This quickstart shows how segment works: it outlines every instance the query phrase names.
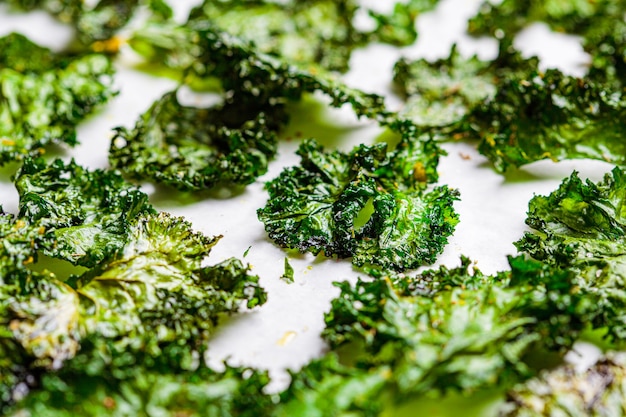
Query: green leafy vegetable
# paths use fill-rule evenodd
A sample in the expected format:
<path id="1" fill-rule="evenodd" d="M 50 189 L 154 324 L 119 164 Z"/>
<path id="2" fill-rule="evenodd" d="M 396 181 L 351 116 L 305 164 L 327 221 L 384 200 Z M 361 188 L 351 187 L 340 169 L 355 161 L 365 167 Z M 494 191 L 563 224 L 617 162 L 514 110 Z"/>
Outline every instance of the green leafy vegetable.
<path id="1" fill-rule="evenodd" d="M 565 75 L 557 70 L 549 70 L 544 73 L 533 71 L 523 78 L 507 78 L 501 83 L 495 96 L 475 110 L 469 118 L 481 140 L 479 150 L 491 160 L 498 171 L 503 172 L 511 165 L 517 167 L 546 158 L 557 161 L 566 159 L 587 158 L 602 160 L 618 164 L 624 164 L 624 150 L 621 139 L 624 128 L 622 121 L 626 110 L 626 102 L 619 93 L 610 94 L 604 87 L 589 80 Z"/>
<path id="2" fill-rule="evenodd" d="M 492 276 L 485 276 L 478 271 L 469 269 L 467 259 L 459 268 L 430 271 L 414 278 L 394 277 L 395 286 L 387 279 L 379 279 L 372 282 L 359 281 L 355 286 L 340 282 L 341 295 L 333 301 L 331 310 L 326 316 L 326 328 L 322 334 L 334 350 L 342 347 L 355 367 L 368 370 L 386 366 L 394 371 L 388 383 L 398 401 L 435 390 L 445 391 L 453 389 L 467 392 L 486 387 L 505 386 L 529 375 L 531 371 L 523 359 L 526 353 L 540 346 L 561 349 L 569 347 L 585 324 L 577 314 L 577 306 L 585 301 L 573 292 L 574 282 L 572 273 L 518 257 L 510 259 L 511 271 Z"/>
<path id="3" fill-rule="evenodd" d="M 293 283 L 294 281 L 294 270 L 290 263 L 289 264 L 289 259 L 285 256 L 284 263 L 284 273 L 280 278 L 289 283 Z"/>
<path id="4" fill-rule="evenodd" d="M 262 108 L 251 105 L 228 104 L 208 109 L 183 106 L 177 101 L 176 92 L 170 92 L 157 101 L 141 118 L 133 130 L 118 128 L 111 144 L 109 159 L 113 166 L 138 179 L 149 178 L 159 183 L 164 183 L 186 190 L 197 190 L 214 187 L 219 184 L 248 184 L 267 171 L 268 161 L 277 153 L 276 132 L 286 119 L 282 106 Z"/>
<path id="5" fill-rule="evenodd" d="M 402 58 L 394 65 L 394 83 L 408 99 L 403 115 L 424 128 L 435 127 L 439 130 L 449 127 L 457 128 L 474 109 L 495 95 L 500 84 L 505 78 L 523 77 L 533 70 L 537 70 L 538 60 L 535 58 L 525 59 L 509 45 L 502 43 L 497 59 L 490 61 L 484 61 L 475 56 L 465 58 L 458 51 L 454 44 L 448 57 L 432 62 L 423 59 L 413 60 Z"/>
<path id="6" fill-rule="evenodd" d="M 169 184 L 182 189 L 195 189 L 210 188 L 220 183 L 248 184 L 267 170 L 267 164 L 276 151 L 275 133 L 286 121 L 284 114 L 289 101 L 298 99 L 305 93 L 322 92 L 329 96 L 334 107 L 350 104 L 357 115 L 374 118 L 383 123 L 393 123 L 394 115 L 385 109 L 382 97 L 348 88 L 328 74 L 318 74 L 297 68 L 269 55 L 258 52 L 253 45 L 215 29 L 210 20 L 203 18 L 190 21 L 182 26 L 165 23 L 154 23 L 136 33 L 130 44 L 149 59 L 201 80 L 218 79 L 223 91 L 224 104 L 209 110 L 184 107 L 178 103 L 174 94 L 167 94 L 145 114 L 132 132 L 121 128 L 112 143 L 110 160 L 113 165 L 136 178 L 148 179 Z M 202 129 L 198 127 L 197 119 L 205 121 Z"/>
<path id="7" fill-rule="evenodd" d="M 301 165 L 284 170 L 278 177 L 266 184 L 269 195 L 268 203 L 257 212 L 270 238 L 281 246 L 317 254 L 323 251 L 326 256 L 352 257 L 355 264 L 361 266 L 370 263 L 397 270 L 407 269 L 434 262 L 435 258 L 441 251 L 458 220 L 452 205 L 459 193 L 444 186 L 425 192 L 425 186 L 437 179 L 436 166 L 441 152 L 433 141 L 427 138 L 416 138 L 406 133 L 402 142 L 391 152 L 386 152 L 387 144 L 370 146 L 360 145 L 347 154 L 337 151 L 327 152 L 313 140 L 304 141 L 297 152 L 302 158 Z M 368 215 L 362 225 L 358 225 L 359 218 Z"/>
<path id="8" fill-rule="evenodd" d="M 624 407 L 626 368 L 626 358 L 624 353 L 610 353 L 585 371 L 577 370 L 573 365 L 567 365 L 543 372 L 539 377 L 515 388 L 507 394 L 507 403 L 501 407 L 500 417 L 522 417 L 567 415 L 573 417 L 605 417 L 622 415 Z"/>
<path id="9" fill-rule="evenodd" d="M 559 268 L 564 268 L 576 272 L 578 288 L 595 299 L 599 308 L 596 315 L 589 317 L 589 322 L 597 327 L 607 327 L 609 336 L 621 339 L 626 336 L 626 319 L 623 312 L 626 305 L 626 294 L 623 289 L 626 282 L 626 271 L 624 267 L 624 248 L 626 244 L 626 224 L 623 211 L 624 201 L 626 194 L 626 173 L 616 167 L 602 182 L 595 184 L 589 181 L 583 183 L 576 173 L 564 181 L 558 189 L 548 196 L 536 196 L 530 201 L 527 222 L 536 232 L 526 234 L 516 245 L 518 249 Z"/>
<path id="10" fill-rule="evenodd" d="M 101 55 L 89 55 L 73 58 L 64 58 L 34 44 L 23 36 L 13 34 L 0 40 L 0 46 L 6 47 L 0 54 L 0 165 L 29 156 L 39 155 L 45 146 L 52 143 L 65 143 L 71 146 L 77 144 L 75 126 L 99 106 L 107 102 L 115 94 L 112 89 L 113 67 L 109 59 Z M 28 60 L 23 59 L 22 51 L 32 53 Z"/>
<path id="11" fill-rule="evenodd" d="M 26 161 L 16 178 L 20 199 L 18 216 L 1 216 L 0 229 L 3 244 L 0 252 L 3 286 L 0 292 L 0 350 L 14 352 L 10 361 L 1 362 L 0 375 L 2 407 L 19 399 L 37 385 L 41 371 L 69 370 L 70 374 L 87 376 L 108 375 L 121 382 L 130 378 L 130 386 L 135 387 L 136 367 L 167 369 L 174 373 L 192 371 L 199 366 L 209 338 L 221 315 L 237 313 L 244 304 L 250 308 L 265 302 L 266 294 L 258 284 L 258 277 L 249 275 L 248 268 L 234 258 L 213 266 L 204 266 L 204 260 L 220 237 L 210 238 L 193 231 L 190 224 L 182 219 L 154 211 L 143 193 L 125 183 L 117 173 L 105 171 L 87 171 L 73 163 L 65 164 L 58 160 L 48 166 L 42 161 Z M 40 253 L 90 268 L 63 281 L 48 272 L 37 272 L 31 265 L 37 263 Z M 101 389 L 96 386 L 90 395 L 96 395 Z"/>

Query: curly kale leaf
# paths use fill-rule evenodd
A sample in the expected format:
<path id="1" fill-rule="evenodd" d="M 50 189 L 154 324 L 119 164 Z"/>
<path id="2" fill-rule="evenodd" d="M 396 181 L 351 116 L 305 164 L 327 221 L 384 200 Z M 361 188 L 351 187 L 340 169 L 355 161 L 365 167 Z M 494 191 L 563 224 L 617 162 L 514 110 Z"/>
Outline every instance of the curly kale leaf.
<path id="1" fill-rule="evenodd" d="M 48 164 L 41 159 L 25 161 L 15 177 L 15 184 L 20 198 L 18 219 L 26 225 L 38 231 L 41 236 L 38 249 L 47 255 L 82 266 L 91 267 L 108 258 L 123 247 L 127 240 L 130 226 L 141 213 L 156 213 L 147 200 L 147 196 L 136 188 L 126 183 L 120 175 L 114 172 L 101 170 L 89 171 L 73 162 L 66 164 L 59 159 Z"/>
<path id="2" fill-rule="evenodd" d="M 298 372 L 291 372 L 292 380 L 290 385 L 280 396 L 280 401 L 271 415 L 275 417 L 304 416 L 337 416 L 374 417 L 379 416 L 386 402 L 382 394 L 384 386 L 393 375 L 392 370 L 384 366 L 377 369 L 364 370 L 342 365 L 335 354 L 331 352 L 321 358 L 312 361 Z"/>
<path id="3" fill-rule="evenodd" d="M 448 57 L 432 62 L 423 59 L 413 60 L 402 58 L 394 65 L 394 83 L 409 100 L 403 112 L 403 116 L 410 119 L 419 126 L 443 128 L 457 124 L 475 108 L 496 94 L 499 83 L 507 77 L 522 76 L 533 70 L 537 70 L 538 59 L 534 58 L 525 59 L 515 50 L 502 43 L 498 57 L 493 61 L 484 61 L 475 56 L 467 58 L 462 56 L 454 45 Z"/>
<path id="4" fill-rule="evenodd" d="M 626 245 L 626 223 L 623 210 L 626 193 L 626 174 L 616 167 L 602 182 L 595 184 L 590 181 L 582 182 L 576 173 L 564 181 L 558 189 L 548 196 L 536 196 L 530 201 L 527 222 L 536 232 L 526 234 L 516 245 L 518 249 L 557 267 L 575 271 L 578 278 L 577 284 L 580 289 L 596 299 L 595 303 L 602 308 L 588 320 L 596 327 L 608 327 L 608 336 L 620 339 L 626 335 L 626 318 L 623 312 L 626 305 L 626 293 L 623 289 L 626 284 L 626 261 L 624 257 L 624 249 Z"/>
<path id="5" fill-rule="evenodd" d="M 489 34 L 510 42 L 518 32 L 531 23 L 536 22 L 545 22 L 554 31 L 579 35 L 582 39 L 583 47 L 592 59 L 589 77 L 596 82 L 608 83 L 612 89 L 621 89 L 625 82 L 624 73 L 624 57 L 626 53 L 624 38 L 625 29 L 624 14 L 626 10 L 626 2 L 619 0 L 588 1 L 584 0 L 571 1 L 555 0 L 546 1 L 526 0 L 505 0 L 496 5 L 485 2 L 478 13 L 469 23 L 469 33 L 476 35 Z"/>
<path id="6" fill-rule="evenodd" d="M 502 172 L 512 165 L 517 167 L 539 160 L 549 158 L 556 161 L 565 159 L 590 158 L 621 164 L 625 163 L 624 156 L 626 152 L 621 140 L 624 125 L 622 121 L 626 112 L 626 102 L 619 92 L 612 94 L 599 85 L 588 80 L 565 75 L 557 70 L 549 70 L 544 74 L 533 71 L 523 78 L 510 78 L 503 81 L 494 97 L 476 109 L 469 117 L 481 139 L 479 150 L 491 160 L 498 171 Z"/>
<path id="7" fill-rule="evenodd" d="M 323 251 L 326 256 L 352 257 L 356 265 L 374 264 L 387 268 L 403 270 L 434 262 L 435 258 L 441 251 L 459 219 L 451 204 L 458 198 L 458 193 L 443 186 L 426 193 L 425 187 L 436 180 L 436 165 L 441 152 L 432 140 L 406 136 L 394 151 L 386 152 L 386 144 L 372 146 L 360 145 L 347 154 L 337 151 L 327 152 L 313 140 L 304 141 L 297 152 L 302 158 L 301 165 L 286 169 L 275 179 L 265 184 L 269 194 L 268 204 L 257 212 L 270 238 L 281 246 L 317 254 Z M 367 215 L 368 209 L 372 213 L 360 227 L 357 223 Z"/>
<path id="8" fill-rule="evenodd" d="M 203 262 L 220 237 L 212 238 L 194 232 L 188 222 L 162 213 L 158 214 L 147 204 L 145 195 L 122 180 L 118 173 L 102 171 L 89 172 L 71 163 L 66 165 L 58 160 L 47 166 L 42 161 L 26 161 L 17 178 L 20 197 L 18 216 L 0 215 L 0 267 L 2 272 L 0 350 L 16 352 L 8 363 L 1 362 L 0 377 L 3 401 L 13 402 L 35 385 L 42 370 L 54 370 L 71 366 L 91 375 L 113 373 L 121 379 L 134 373 L 133 365 L 159 366 L 183 370 L 196 368 L 210 336 L 221 315 L 237 313 L 244 304 L 250 308 L 265 302 L 266 294 L 258 284 L 258 277 L 249 275 L 248 268 L 234 258 L 213 266 L 204 266 Z M 39 252 L 91 268 L 62 282 L 49 272 L 37 272 L 29 265 L 37 262 Z"/>
<path id="9" fill-rule="evenodd" d="M 564 415 L 575 417 L 605 417 L 622 415 L 626 388 L 624 384 L 626 377 L 626 356 L 622 353 L 608 353 L 605 357 L 584 371 L 578 370 L 572 365 L 565 365 L 552 370 L 546 370 L 538 377 L 516 387 L 507 393 L 507 402 L 501 406 L 499 416 L 504 417 L 532 417 Z"/>
<path id="10" fill-rule="evenodd" d="M 333 300 L 331 310 L 326 316 L 326 328 L 322 334 L 333 349 L 345 352 L 354 367 L 371 372 L 383 368 L 393 370 L 385 384 L 385 390 L 397 402 L 433 391 L 459 390 L 467 393 L 482 388 L 509 385 L 532 374 L 524 359 L 525 354 L 540 346 L 566 350 L 587 323 L 577 313 L 577 306 L 584 302 L 584 297 L 573 293 L 575 281 L 572 273 L 520 258 L 510 258 L 511 271 L 494 276 L 485 276 L 469 269 L 466 262 L 460 268 L 431 271 L 425 277 L 395 277 L 395 286 L 387 279 L 379 279 L 372 282 L 359 281 L 354 287 L 345 282 L 337 284 L 341 290 L 340 296 Z"/>
<path id="11" fill-rule="evenodd" d="M 367 94 L 346 86 L 327 73 L 298 68 L 277 57 L 259 52 L 254 45 L 221 31 L 208 19 L 190 20 L 186 25 L 177 25 L 170 23 L 152 23 L 134 33 L 129 42 L 132 47 L 150 62 L 189 75 L 204 79 L 212 77 L 220 81 L 228 99 L 233 102 L 242 100 L 260 105 L 273 105 L 291 100 L 298 100 L 305 93 L 321 92 L 330 98 L 332 107 L 340 107 L 346 104 L 350 104 L 358 116 L 364 116 L 383 121 L 389 121 L 392 115 L 385 107 L 383 98 L 374 94 Z"/>
<path id="12" fill-rule="evenodd" d="M 150 179 L 156 182 L 168 184 L 184 190 L 197 190 L 214 187 L 219 184 L 248 184 L 267 171 L 268 162 L 275 155 L 277 146 L 276 132 L 286 119 L 281 105 L 260 109 L 252 105 L 227 104 L 208 109 L 182 106 L 178 101 L 174 91 L 163 96 L 142 116 L 133 130 L 119 128 L 111 144 L 109 159 L 112 165 L 135 178 Z"/>
<path id="13" fill-rule="evenodd" d="M 271 416 L 270 411 L 273 407 L 270 396 L 263 394 L 262 390 L 269 382 L 268 376 L 264 373 L 241 369 L 228 368 L 223 372 L 216 372 L 204 367 L 189 372 L 177 373 L 162 369 L 137 367 L 129 378 L 119 380 L 114 377 L 92 376 L 73 369 L 43 376 L 40 390 L 31 394 L 15 406 L 7 415 L 16 417 L 22 415 L 58 417 L 69 417 L 78 415 L 86 417 L 99 417 L 105 415 L 122 416 L 161 415 L 165 416 L 208 417 L 248 417 Z"/>
<path id="14" fill-rule="evenodd" d="M 31 43 L 21 36 L 10 36 L 0 41 L 13 46 L 0 54 L 0 165 L 15 160 L 21 160 L 26 156 L 37 155 L 43 151 L 43 147 L 52 143 L 65 143 L 71 146 L 76 144 L 76 125 L 97 108 L 111 99 L 115 94 L 112 89 L 113 66 L 106 57 L 99 55 L 90 55 L 69 59 L 62 59 Z M 32 63 L 13 59 L 14 53 L 20 53 L 22 47 L 34 53 Z M 17 67 L 12 68 L 13 61 Z"/>

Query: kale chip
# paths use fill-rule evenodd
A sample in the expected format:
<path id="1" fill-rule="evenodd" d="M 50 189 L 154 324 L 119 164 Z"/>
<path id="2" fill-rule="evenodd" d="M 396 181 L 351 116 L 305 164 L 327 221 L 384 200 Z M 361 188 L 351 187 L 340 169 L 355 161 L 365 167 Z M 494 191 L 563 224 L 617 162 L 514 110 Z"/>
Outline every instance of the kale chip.
<path id="1" fill-rule="evenodd" d="M 596 327 L 607 327 L 607 336 L 619 339 L 626 337 L 626 317 L 623 312 L 626 305 L 626 293 L 623 289 L 626 284 L 626 273 L 624 255 L 626 244 L 626 223 L 623 210 L 626 193 L 626 172 L 616 167 L 603 181 L 597 184 L 590 181 L 583 182 L 575 172 L 561 184 L 559 188 L 548 196 L 535 196 L 530 202 L 526 223 L 535 230 L 527 233 L 515 244 L 519 250 L 556 267 L 574 271 L 577 277 L 577 286 L 579 290 L 590 294 L 599 308 L 596 314 L 589 317 L 587 321 Z"/>
<path id="2" fill-rule="evenodd" d="M 72 146 L 77 144 L 75 126 L 102 105 L 109 101 L 115 94 L 112 88 L 113 65 L 107 57 L 97 54 L 72 57 L 57 55 L 46 49 L 34 44 L 22 35 L 13 34 L 0 39 L 0 121 L 0 165 L 43 153 L 46 145 L 56 143 L 64 143 Z M 28 59 L 24 59 L 24 52 L 32 54 Z"/>
<path id="3" fill-rule="evenodd" d="M 297 153 L 303 159 L 299 166 L 287 168 L 276 178 L 266 184 L 269 196 L 266 206 L 258 210 L 258 217 L 264 224 L 269 237 L 281 246 L 315 254 L 323 251 L 326 256 L 353 257 L 353 263 L 359 266 L 374 264 L 397 271 L 432 263 L 442 250 L 458 221 L 458 217 L 451 204 L 458 199 L 458 192 L 442 185 L 426 192 L 427 185 L 437 180 L 436 165 L 442 152 L 435 142 L 426 137 L 415 137 L 409 130 L 403 135 L 403 141 L 389 153 L 385 143 L 371 146 L 359 145 L 350 152 L 326 151 L 313 139 L 305 140 L 300 146 Z"/>
<path id="4" fill-rule="evenodd" d="M 118 173 L 98 170 L 89 172 L 73 163 L 33 161 L 27 160 L 16 177 L 20 199 L 18 216 L 0 215 L 0 266 L 3 284 L 0 294 L 0 352 L 11 352 L 11 360 L 0 361 L 0 395 L 3 409 L 20 400 L 31 390 L 40 390 L 40 378 L 45 370 L 53 380 L 67 369 L 70 375 L 96 376 L 106 375 L 134 387 L 137 367 L 170 369 L 173 379 L 178 372 L 191 372 L 199 367 L 209 338 L 222 315 L 237 313 L 244 304 L 249 308 L 265 303 L 266 293 L 258 284 L 258 277 L 249 275 L 248 268 L 235 258 L 207 267 L 203 262 L 220 237 L 208 237 L 193 231 L 190 224 L 182 219 L 156 212 L 147 202 L 146 195 L 124 182 Z M 67 278 L 61 278 L 39 267 L 42 254 L 82 266 Z"/>

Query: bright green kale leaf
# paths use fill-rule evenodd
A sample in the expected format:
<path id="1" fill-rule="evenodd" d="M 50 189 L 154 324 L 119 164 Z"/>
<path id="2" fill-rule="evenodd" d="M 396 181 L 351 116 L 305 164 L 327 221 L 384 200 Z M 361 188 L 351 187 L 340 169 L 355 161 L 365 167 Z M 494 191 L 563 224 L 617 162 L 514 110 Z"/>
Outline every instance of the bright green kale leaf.
<path id="1" fill-rule="evenodd" d="M 626 220 L 624 214 L 624 205 L 626 197 L 626 174 L 616 167 L 611 174 L 606 176 L 603 182 L 596 184 L 590 181 L 584 182 L 574 173 L 562 183 L 558 189 L 548 196 L 536 196 L 530 201 L 528 216 L 526 223 L 534 229 L 534 233 L 527 233 L 516 245 L 518 249 L 557 267 L 575 271 L 577 278 L 577 285 L 580 290 L 589 294 L 589 299 L 594 298 L 596 304 L 600 307 L 596 315 L 590 316 L 588 321 L 596 327 L 607 327 L 609 336 L 621 339 L 626 336 L 626 317 L 623 312 L 626 307 L 626 259 L 624 255 L 626 244 Z"/>
<path id="2" fill-rule="evenodd" d="M 290 101 L 300 99 L 304 93 L 322 92 L 330 98 L 332 106 L 337 107 L 350 104 L 357 115 L 373 118 L 384 124 L 392 123 L 395 117 L 385 109 L 383 98 L 347 87 L 328 74 L 300 69 L 273 56 L 258 52 L 252 44 L 218 30 L 209 19 L 202 17 L 181 26 L 170 23 L 153 23 L 136 33 L 130 44 L 151 62 L 187 74 L 186 82 L 218 80 L 224 92 L 224 104 L 209 111 L 184 107 L 177 102 L 174 95 L 167 95 L 145 114 L 133 133 L 120 128 L 111 146 L 111 161 L 113 165 L 137 178 L 151 179 L 183 189 L 195 189 L 210 188 L 220 183 L 248 184 L 266 171 L 268 161 L 276 151 L 275 132 L 286 121 L 284 114 Z M 208 121 L 199 127 L 197 122 L 198 118 Z"/>
<path id="3" fill-rule="evenodd" d="M 403 270 L 434 262 L 437 256 L 442 250 L 459 219 L 451 204 L 458 199 L 458 193 L 444 186 L 425 192 L 426 185 L 437 180 L 436 166 L 441 152 L 431 139 L 406 135 L 394 151 L 387 152 L 387 144 L 357 146 L 349 153 L 326 151 L 312 139 L 304 141 L 297 152 L 302 158 L 301 165 L 285 169 L 278 177 L 265 185 L 269 195 L 268 204 L 257 212 L 270 238 L 282 247 L 295 248 L 302 252 L 308 251 L 317 254 L 323 251 L 326 256 L 351 257 L 356 265 L 374 264 L 397 270 Z M 369 211 L 369 218 L 362 222 L 362 218 Z"/>
<path id="4" fill-rule="evenodd" d="M 0 165 L 41 153 L 46 145 L 53 143 L 65 143 L 71 146 L 76 144 L 76 125 L 97 108 L 108 101 L 115 94 L 112 89 L 113 67 L 109 59 L 101 55 L 89 55 L 73 58 L 64 58 L 57 56 L 18 35 L 10 35 L 0 41 L 5 46 L 9 46 L 7 50 L 0 53 Z M 23 58 L 13 58 L 22 54 L 22 49 L 33 53 L 32 61 L 25 62 Z"/>
<path id="5" fill-rule="evenodd" d="M 525 78 L 509 78 L 502 81 L 495 96 L 474 110 L 468 118 L 481 140 L 479 150 L 491 160 L 498 171 L 503 172 L 511 165 L 517 167 L 539 160 L 548 158 L 556 161 L 565 159 L 590 158 L 621 164 L 625 163 L 626 150 L 621 139 L 625 127 L 623 121 L 626 114 L 626 102 L 620 93 L 611 93 L 602 86 L 588 80 L 565 75 L 557 70 L 549 70 L 544 74 L 532 71 Z"/>
<path id="6" fill-rule="evenodd" d="M 131 225 L 140 214 L 155 214 L 145 194 L 124 181 L 117 172 L 99 170 L 89 171 L 73 162 L 67 164 L 57 160 L 48 165 L 41 159 L 25 161 L 15 178 L 16 187 L 20 197 L 18 219 L 31 229 L 35 229 L 42 235 L 39 249 L 46 255 L 65 260 L 77 265 L 92 267 L 119 251 L 126 243 Z"/>
<path id="7" fill-rule="evenodd" d="M 228 368 L 223 372 L 216 372 L 204 367 L 189 372 L 177 373 L 167 369 L 146 368 L 137 366 L 129 377 L 121 380 L 112 375 L 104 377 L 88 375 L 82 370 L 71 369 L 43 376 L 40 390 L 29 395 L 24 401 L 20 402 L 6 416 L 24 416 L 71 417 L 79 415 L 84 417 L 119 416 L 157 416 L 214 417 L 270 417 L 273 406 L 270 396 L 263 393 L 263 389 L 269 382 L 268 376 L 264 373 L 241 369 Z"/>
<path id="8" fill-rule="evenodd" d="M 27 161 L 16 177 L 21 200 L 19 216 L 1 215 L 0 220 L 0 265 L 3 283 L 0 304 L 0 350 L 13 352 L 11 360 L 0 362 L 0 391 L 4 407 L 36 387 L 41 372 L 68 367 L 90 375 L 114 374 L 120 380 L 135 374 L 135 366 L 161 366 L 175 372 L 198 368 L 210 336 L 221 315 L 237 313 L 244 304 L 250 308 L 265 302 L 266 294 L 258 284 L 258 277 L 249 275 L 248 268 L 234 258 L 213 266 L 203 266 L 206 257 L 219 238 L 210 238 L 193 231 L 189 222 L 162 213 L 158 214 L 147 204 L 145 195 L 123 181 L 118 173 L 102 171 L 89 172 L 72 163 L 66 165 L 59 161 L 47 165 L 40 161 Z M 92 268 L 63 281 L 48 272 L 37 272 L 30 265 L 37 262 L 39 253 Z"/>
<path id="9" fill-rule="evenodd" d="M 337 284 L 341 290 L 340 296 L 333 300 L 331 310 L 326 316 L 326 328 L 322 334 L 333 349 L 346 354 L 343 360 L 358 369 L 372 373 L 382 369 L 392 370 L 383 388 L 395 403 L 435 391 L 457 390 L 468 393 L 481 388 L 511 385 L 533 373 L 524 361 L 525 354 L 539 347 L 567 350 L 586 324 L 577 307 L 585 302 L 583 295 L 576 294 L 573 273 L 519 257 L 510 259 L 511 271 L 488 277 L 475 270 L 470 270 L 467 259 L 460 268 L 432 271 L 414 278 L 394 277 L 395 285 L 388 279 L 380 279 L 370 282 L 359 281 L 354 287 L 345 282 Z"/>
<path id="10" fill-rule="evenodd" d="M 393 9 L 392 13 L 386 14 L 375 12 L 369 9 L 369 15 L 374 19 L 376 26 L 369 35 L 370 40 L 386 43 L 399 46 L 407 46 L 411 45 L 416 41 L 418 34 L 416 28 L 416 19 L 421 14 L 433 10 L 437 5 L 440 0 L 410 0 L 407 2 L 396 2 Z"/>
<path id="11" fill-rule="evenodd" d="M 624 401 L 626 394 L 626 356 L 622 353 L 610 353 L 583 372 L 572 365 L 565 365 L 552 370 L 546 370 L 538 377 L 516 387 L 507 393 L 507 402 L 502 405 L 499 416 L 504 417 L 532 417 L 566 415 L 572 417 L 609 417 L 623 415 Z"/>
<path id="12" fill-rule="evenodd" d="M 152 180 L 158 183 L 165 183 L 184 190 L 200 190 L 222 184 L 248 184 L 267 171 L 268 162 L 275 155 L 277 146 L 276 132 L 286 119 L 282 106 L 273 106 L 262 109 L 252 105 L 227 104 L 208 109 L 183 106 L 178 102 L 175 91 L 163 96 L 142 116 L 133 130 L 118 128 L 116 136 L 112 140 L 109 158 L 112 165 L 135 178 Z"/>
<path id="13" fill-rule="evenodd" d="M 392 378 L 393 371 L 385 366 L 370 370 L 364 370 L 346 366 L 339 363 L 337 355 L 332 352 L 319 359 L 314 360 L 297 372 L 291 372 L 292 380 L 290 386 L 280 396 L 280 402 L 270 416 L 275 417 L 310 416 L 369 417 L 378 417 L 386 404 L 383 389 L 388 380 Z"/>

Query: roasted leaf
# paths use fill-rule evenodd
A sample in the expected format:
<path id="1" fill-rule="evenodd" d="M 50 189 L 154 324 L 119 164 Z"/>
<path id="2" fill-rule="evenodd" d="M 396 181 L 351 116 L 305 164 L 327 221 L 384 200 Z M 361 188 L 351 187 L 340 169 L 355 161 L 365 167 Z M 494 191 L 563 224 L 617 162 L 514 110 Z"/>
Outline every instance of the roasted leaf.
<path id="1" fill-rule="evenodd" d="M 130 226 L 140 214 L 155 212 L 147 201 L 147 196 L 136 188 L 127 183 L 117 172 L 99 170 L 89 171 L 73 162 L 66 164 L 59 159 L 48 164 L 41 159 L 25 161 L 15 178 L 15 183 L 20 197 L 18 217 L 23 224 L 38 231 L 40 238 L 39 248 L 44 254 L 82 266 L 91 267 L 106 259 L 123 248 L 128 238 Z"/>
<path id="2" fill-rule="evenodd" d="M 626 293 L 623 288 L 626 284 L 626 273 L 624 255 L 626 244 L 626 223 L 623 210 L 626 193 L 626 174 L 620 168 L 615 168 L 602 182 L 595 184 L 590 181 L 583 182 L 576 173 L 565 179 L 559 188 L 548 196 L 535 196 L 529 204 L 529 211 L 526 223 L 534 229 L 534 233 L 527 233 L 516 245 L 518 249 L 557 267 L 576 272 L 578 291 L 588 293 L 589 300 L 597 305 L 597 311 L 588 318 L 589 323 L 597 327 L 608 328 L 608 335 L 620 339 L 626 337 L 626 317 L 623 312 L 626 305 Z"/>
<path id="3" fill-rule="evenodd" d="M 222 184 L 248 184 L 267 171 L 268 162 L 275 155 L 277 146 L 276 132 L 286 119 L 282 106 L 275 106 L 264 109 L 251 105 L 228 104 L 208 109 L 183 106 L 178 102 L 175 91 L 166 94 L 145 113 L 132 131 L 119 127 L 111 145 L 109 159 L 113 166 L 138 179 L 148 179 L 186 190 L 200 190 Z"/>
<path id="4" fill-rule="evenodd" d="M 481 140 L 479 150 L 492 161 L 497 171 L 504 172 L 510 165 L 518 167 L 539 160 L 549 158 L 556 161 L 565 159 L 588 158 L 602 160 L 618 164 L 624 164 L 625 149 L 622 145 L 623 120 L 626 113 L 626 102 L 620 93 L 607 92 L 603 87 L 588 80 L 565 75 L 557 70 L 549 70 L 544 73 L 532 72 L 523 78 L 508 78 L 499 85 L 497 94 L 490 100 L 475 110 L 470 117 Z"/>
<path id="5" fill-rule="evenodd" d="M 385 384 L 385 390 L 396 403 L 434 391 L 460 390 L 467 393 L 482 388 L 511 385 L 533 373 L 524 361 L 524 355 L 540 346 L 567 350 L 586 323 L 577 313 L 577 306 L 585 302 L 583 297 L 574 294 L 574 274 L 521 258 L 510 258 L 511 270 L 491 277 L 469 270 L 466 262 L 460 268 L 431 271 L 423 276 L 394 278 L 395 285 L 385 278 L 369 282 L 360 281 L 353 286 L 345 282 L 337 284 L 342 293 L 332 303 L 323 336 L 330 344 L 332 349 L 347 353 L 342 360 L 371 373 L 381 369 L 393 370 Z"/>
<path id="6" fill-rule="evenodd" d="M 43 147 L 52 143 L 65 143 L 71 146 L 77 144 L 75 126 L 99 106 L 105 103 L 115 94 L 112 88 L 113 67 L 109 59 L 101 55 L 90 55 L 69 59 L 63 59 L 17 35 L 10 35 L 0 41 L 8 49 L 0 54 L 0 165 L 29 156 L 38 155 L 43 151 Z M 25 62 L 23 58 L 13 58 L 20 55 L 22 48 L 33 53 L 32 61 Z"/>
<path id="7" fill-rule="evenodd" d="M 457 192 L 442 185 L 427 193 L 425 187 L 436 180 L 436 167 L 440 150 L 431 139 L 406 136 L 394 151 L 386 152 L 386 143 L 372 146 L 359 145 L 348 154 L 337 151 L 326 151 L 312 139 L 304 141 L 297 152 L 302 158 L 301 165 L 285 169 L 278 177 L 265 185 L 269 195 L 268 204 L 257 212 L 270 238 L 281 246 L 317 254 L 323 251 L 326 256 L 351 257 L 356 265 L 374 264 L 397 270 L 403 270 L 434 262 L 435 258 L 441 251 L 458 220 L 452 204 L 458 197 Z M 358 225 L 360 218 L 367 217 L 362 224 Z"/>
<path id="8" fill-rule="evenodd" d="M 136 367 L 129 378 L 119 380 L 113 376 L 91 376 L 74 369 L 45 375 L 41 382 L 41 390 L 30 395 L 6 415 L 13 416 L 34 416 L 69 417 L 78 415 L 86 417 L 99 417 L 104 415 L 119 416 L 139 416 L 232 417 L 250 417 L 269 416 L 273 405 L 270 396 L 263 393 L 262 389 L 268 384 L 269 378 L 265 373 L 241 369 L 228 368 L 223 372 L 216 372 L 204 367 L 194 371 L 179 373 L 168 370 Z"/>
<path id="9" fill-rule="evenodd" d="M 392 116 L 385 108 L 383 98 L 373 94 L 368 94 L 349 88 L 328 73 L 319 73 L 298 68 L 279 58 L 259 52 L 254 45 L 220 31 L 209 19 L 190 20 L 186 25 L 177 25 L 169 23 L 153 23 L 135 32 L 130 41 L 131 46 L 150 62 L 189 75 L 203 79 L 213 77 L 220 81 L 228 100 L 242 104 L 251 102 L 260 105 L 272 105 L 298 99 L 305 93 L 322 92 L 330 98 L 332 106 L 339 107 L 345 104 L 350 104 L 358 116 L 364 116 L 386 121 Z"/>

